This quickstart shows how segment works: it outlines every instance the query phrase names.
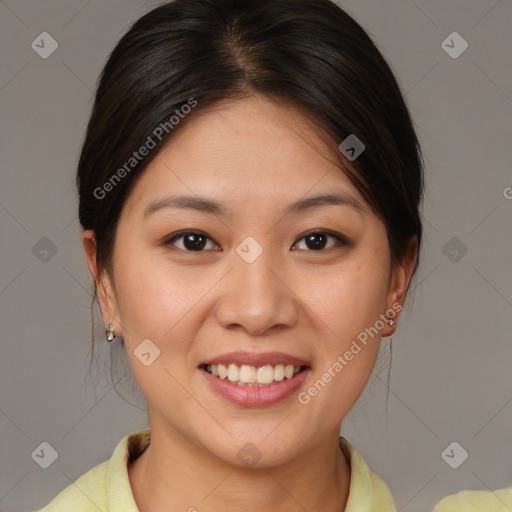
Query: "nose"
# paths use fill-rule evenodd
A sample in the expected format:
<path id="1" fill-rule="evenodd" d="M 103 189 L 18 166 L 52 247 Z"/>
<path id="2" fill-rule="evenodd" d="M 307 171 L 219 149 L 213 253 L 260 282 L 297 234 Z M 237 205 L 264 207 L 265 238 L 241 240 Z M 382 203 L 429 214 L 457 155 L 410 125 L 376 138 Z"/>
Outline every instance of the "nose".
<path id="1" fill-rule="evenodd" d="M 261 336 L 296 324 L 299 316 L 299 303 L 298 298 L 293 291 L 293 285 L 290 281 L 290 277 L 283 269 L 283 264 L 277 265 L 271 254 L 271 250 L 265 250 L 253 263 L 248 263 L 236 254 L 234 258 L 234 267 L 223 281 L 222 297 L 216 311 L 217 320 L 221 326 L 227 329 L 242 329 L 254 336 Z"/>

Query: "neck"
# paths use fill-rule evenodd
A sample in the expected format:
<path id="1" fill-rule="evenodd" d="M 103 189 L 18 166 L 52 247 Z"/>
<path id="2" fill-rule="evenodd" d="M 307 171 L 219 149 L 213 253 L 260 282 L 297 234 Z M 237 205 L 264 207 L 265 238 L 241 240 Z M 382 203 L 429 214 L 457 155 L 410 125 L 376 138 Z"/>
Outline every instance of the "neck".
<path id="1" fill-rule="evenodd" d="M 235 512 L 242 508 L 247 512 L 302 510 L 321 510 L 325 512 L 344 512 L 348 497 L 350 484 L 350 466 L 339 446 L 339 432 L 333 432 L 308 452 L 300 454 L 285 464 L 264 469 L 242 468 L 224 462 L 195 444 L 188 438 L 175 431 L 151 424 L 151 444 L 140 457 L 127 467 L 133 494 L 140 512 L 155 510 L 181 510 L 193 512 L 206 508 L 211 512 Z"/>

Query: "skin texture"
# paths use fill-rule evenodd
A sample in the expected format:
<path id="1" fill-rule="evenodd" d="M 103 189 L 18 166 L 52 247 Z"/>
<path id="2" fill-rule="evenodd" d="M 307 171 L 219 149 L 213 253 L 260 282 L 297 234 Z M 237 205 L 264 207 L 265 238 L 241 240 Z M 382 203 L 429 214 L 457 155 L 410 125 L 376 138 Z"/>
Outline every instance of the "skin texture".
<path id="1" fill-rule="evenodd" d="M 250 512 L 300 510 L 344 511 L 349 491 L 350 469 L 338 445 L 340 423 L 362 393 L 376 361 L 381 335 L 390 336 L 396 327 L 387 325 L 306 406 L 298 401 L 296 393 L 274 406 L 251 408 L 236 405 L 215 394 L 197 366 L 206 359 L 239 349 L 256 352 L 281 351 L 311 361 L 311 371 L 300 391 L 306 390 L 347 350 L 360 333 L 377 321 L 393 304 L 403 304 L 417 253 L 416 239 L 412 237 L 406 261 L 391 272 L 385 224 L 370 211 L 362 196 L 333 161 L 311 122 L 292 107 L 257 96 L 221 103 L 187 122 L 159 152 L 132 189 L 120 217 L 114 250 L 113 281 L 96 267 L 92 230 L 84 231 L 82 238 L 91 275 L 95 278 L 104 324 L 113 323 L 117 336 L 123 336 L 133 372 L 147 398 L 152 440 L 150 447 L 128 469 L 134 496 L 140 511 L 167 510 L 245 511 Z M 163 209 L 145 218 L 144 211 L 153 200 L 180 193 L 214 199 L 232 211 L 226 216 L 181 209 Z M 345 205 L 324 205 L 296 215 L 283 216 L 285 207 L 298 199 L 332 191 L 343 191 L 359 201 L 365 210 L 361 213 Z M 203 231 L 209 238 L 201 252 L 186 250 L 183 237 L 166 247 L 162 243 L 180 230 Z M 328 236 L 325 249 L 316 249 L 302 237 L 311 230 L 336 232 L 352 241 L 349 247 Z M 249 235 L 263 247 L 263 253 L 250 265 L 236 253 L 236 247 Z M 147 367 L 134 356 L 135 348 L 147 337 L 160 348 L 160 356 Z M 248 469 L 236 456 L 247 441 L 253 443 L 262 454 L 259 463 Z"/>

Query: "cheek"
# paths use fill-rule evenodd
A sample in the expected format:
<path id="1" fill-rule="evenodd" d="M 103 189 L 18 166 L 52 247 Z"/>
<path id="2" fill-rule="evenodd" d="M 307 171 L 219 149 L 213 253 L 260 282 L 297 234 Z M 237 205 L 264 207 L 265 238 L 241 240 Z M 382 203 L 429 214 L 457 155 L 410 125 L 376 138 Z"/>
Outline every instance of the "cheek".
<path id="1" fill-rule="evenodd" d="M 155 261 L 149 261 L 147 257 L 139 258 L 134 254 L 131 258 L 118 262 L 116 273 L 119 309 L 123 327 L 126 350 L 134 376 L 143 392 L 152 406 L 164 411 L 168 408 L 182 407 L 190 398 L 180 384 L 189 380 L 191 369 L 186 366 L 186 358 L 194 339 L 194 325 L 197 330 L 197 316 L 193 316 L 194 307 L 201 298 L 201 290 L 187 288 L 186 281 L 191 282 L 189 277 L 179 273 L 172 273 L 169 268 L 164 268 Z M 149 352 L 150 363 L 146 365 L 142 354 Z M 145 346 L 144 352 L 139 348 Z M 144 340 L 151 340 L 151 344 Z"/>
<path id="2" fill-rule="evenodd" d="M 306 295 L 308 307 L 314 311 L 316 319 L 315 351 L 318 356 L 315 389 L 311 389 L 312 394 L 318 393 L 315 406 L 320 410 L 331 411 L 330 407 L 334 404 L 337 412 L 326 412 L 334 417 L 341 412 L 350 410 L 367 384 L 379 352 L 381 323 L 376 323 L 385 309 L 388 273 L 386 259 L 373 249 L 365 254 L 361 251 L 352 258 L 346 260 L 337 271 L 311 277 L 311 282 L 303 283 L 311 290 L 317 291 Z M 377 324 L 380 329 L 375 330 Z"/>
<path id="3" fill-rule="evenodd" d="M 347 264 L 337 272 L 332 272 L 323 278 L 325 282 L 320 285 L 320 281 L 316 282 L 316 293 L 307 292 L 308 300 L 317 315 L 324 323 L 330 338 L 342 342 L 355 337 L 366 328 L 374 325 L 380 314 L 385 311 L 387 284 L 387 275 L 381 261 L 364 264 L 359 260 L 351 264 Z"/>
<path id="4" fill-rule="evenodd" d="M 186 323 L 182 321 L 193 308 L 201 298 L 201 289 L 196 286 L 192 289 L 187 286 L 191 282 L 190 277 L 181 272 L 173 271 L 170 266 L 164 266 L 161 261 L 149 258 L 146 254 L 138 253 L 134 251 L 129 258 L 118 259 L 115 274 L 116 282 L 118 282 L 117 293 L 120 316 L 122 320 L 123 328 L 126 332 L 125 341 L 128 346 L 134 347 L 144 339 L 148 338 L 154 340 L 158 346 L 171 343 L 175 340 L 179 344 L 184 342 L 177 334 Z"/>
<path id="5" fill-rule="evenodd" d="M 379 271 L 373 272 L 363 264 L 355 266 L 331 277 L 326 285 L 320 288 L 315 296 L 309 295 L 308 304 L 315 312 L 316 335 L 313 336 L 318 363 L 315 369 L 315 378 L 311 382 L 311 386 L 305 390 L 304 401 L 310 400 L 309 404 L 311 415 L 320 417 L 328 424 L 342 420 L 354 405 L 366 386 L 378 356 L 380 335 L 371 330 L 383 311 L 382 306 L 385 296 L 386 276 Z"/>

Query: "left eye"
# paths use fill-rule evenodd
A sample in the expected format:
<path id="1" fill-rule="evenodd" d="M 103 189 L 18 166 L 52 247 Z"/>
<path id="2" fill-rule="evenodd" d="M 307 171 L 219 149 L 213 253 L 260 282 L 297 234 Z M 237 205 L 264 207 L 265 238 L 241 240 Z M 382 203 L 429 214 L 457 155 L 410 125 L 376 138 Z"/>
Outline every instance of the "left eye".
<path id="1" fill-rule="evenodd" d="M 317 251 L 322 250 L 327 248 L 331 248 L 337 244 L 344 246 L 349 245 L 347 240 L 342 237 L 342 236 L 335 234 L 322 231 L 318 231 L 316 232 L 311 232 L 303 236 L 298 240 L 305 240 L 306 246 L 310 249 Z M 327 247 L 326 246 L 328 237 L 335 240 L 334 243 Z"/>

